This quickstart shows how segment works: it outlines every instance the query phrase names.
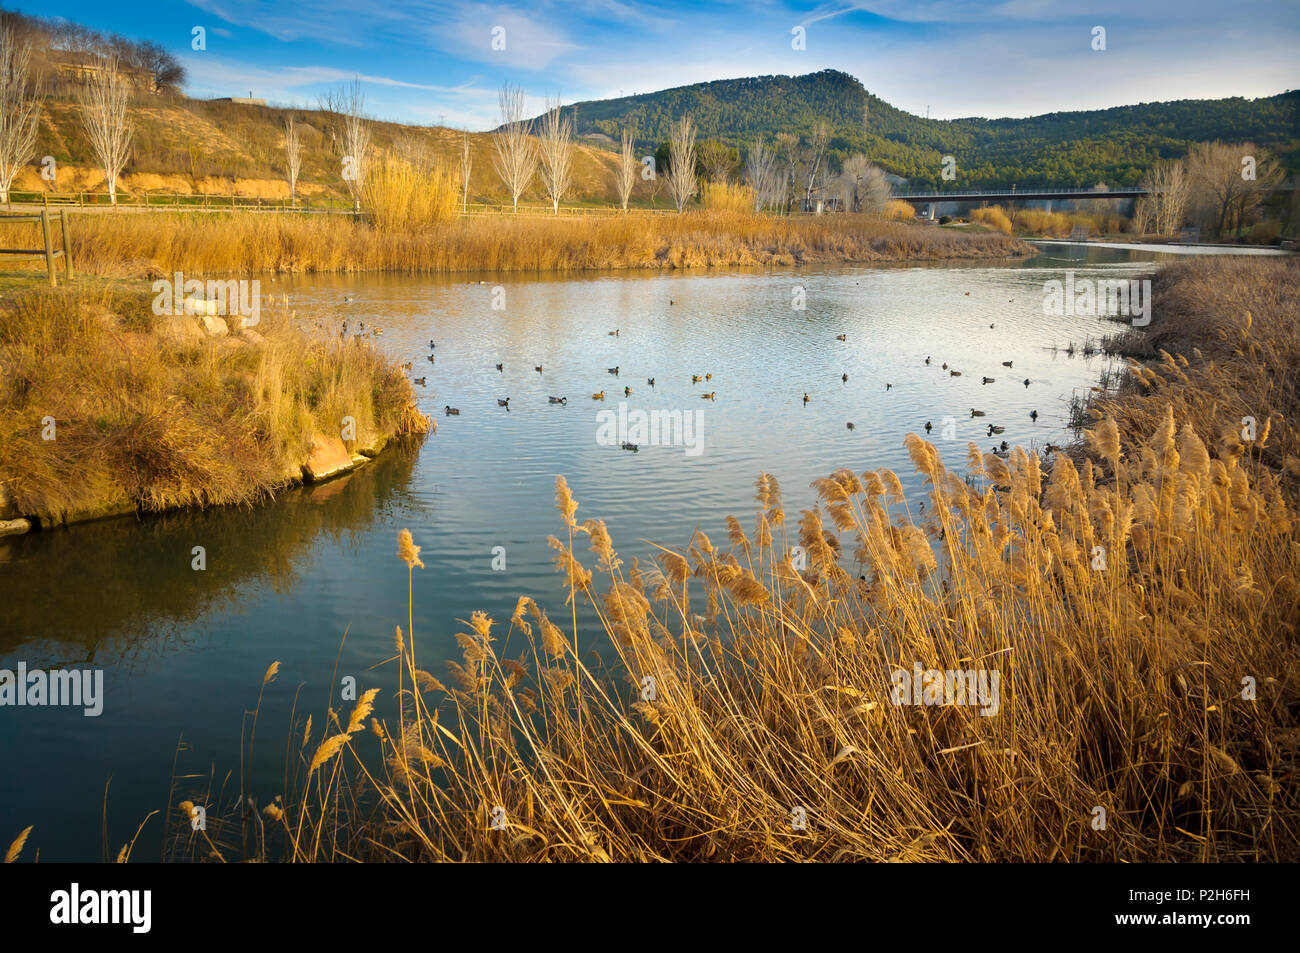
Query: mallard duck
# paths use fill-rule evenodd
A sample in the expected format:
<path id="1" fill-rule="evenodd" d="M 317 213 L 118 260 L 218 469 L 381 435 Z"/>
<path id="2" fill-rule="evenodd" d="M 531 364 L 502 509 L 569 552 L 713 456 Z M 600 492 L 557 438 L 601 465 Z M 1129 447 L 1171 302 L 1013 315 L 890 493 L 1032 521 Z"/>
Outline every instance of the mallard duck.
<path id="1" fill-rule="evenodd" d="M 1029 415 L 1031 420 L 1036 422 L 1038 416 L 1038 412 L 1034 408 Z"/>
<path id="2" fill-rule="evenodd" d="M 962 372 L 955 370 L 950 370 L 949 373 L 952 377 L 962 376 Z"/>
<path id="3" fill-rule="evenodd" d="M 932 422 L 927 421 L 924 428 L 927 434 L 931 432 L 933 428 Z"/>
<path id="4" fill-rule="evenodd" d="M 625 397 L 630 396 L 631 392 L 630 386 L 625 386 L 624 393 Z"/>
<path id="5" fill-rule="evenodd" d="M 591 396 L 593 400 L 599 400 L 603 401 L 605 398 L 605 392 L 602 390 L 601 392 L 595 393 Z"/>
<path id="6" fill-rule="evenodd" d="M 422 386 L 426 386 L 426 377 L 421 377 L 412 379 L 413 383 Z"/>
<path id="7" fill-rule="evenodd" d="M 459 415 L 461 411 L 457 408 L 453 408 L 448 405 L 444 409 L 446 415 Z"/>
<path id="8" fill-rule="evenodd" d="M 1024 385 L 1027 389 L 1030 385 L 1030 379 L 1026 378 L 1023 382 Z"/>
<path id="9" fill-rule="evenodd" d="M 498 363 L 494 366 L 499 372 L 503 371 L 503 363 Z"/>
<path id="10" fill-rule="evenodd" d="M 616 366 L 611 368 L 607 368 L 607 373 L 618 377 L 620 370 L 620 366 Z"/>
<path id="11" fill-rule="evenodd" d="M 540 365 L 536 365 L 534 370 L 540 374 L 543 370 L 543 367 Z"/>
<path id="12" fill-rule="evenodd" d="M 988 435 L 1000 434 L 1004 432 L 1005 428 L 1001 426 L 997 426 L 990 424 L 988 426 Z"/>
<path id="13" fill-rule="evenodd" d="M 652 377 L 647 379 L 648 386 L 655 387 L 655 378 Z"/>
<path id="14" fill-rule="evenodd" d="M 548 399 L 550 404 L 567 404 L 567 397 L 560 397 L 550 396 Z"/>
<path id="15" fill-rule="evenodd" d="M 700 375 L 696 375 L 692 374 L 692 384 L 701 382 L 704 379 Z"/>
<path id="16" fill-rule="evenodd" d="M 1001 365 L 1011 369 L 1013 366 L 1013 361 L 1003 361 Z"/>
<path id="17" fill-rule="evenodd" d="M 707 372 L 705 376 L 705 380 L 707 381 L 711 381 L 712 376 L 711 372 Z"/>
<path id="18" fill-rule="evenodd" d="M 981 417 L 985 416 L 985 412 L 983 411 L 972 408 L 970 412 L 972 417 Z"/>
<path id="19" fill-rule="evenodd" d="M 927 356 L 924 361 L 925 366 L 926 365 L 930 365 L 931 363 L 931 357 Z"/>
<path id="20" fill-rule="evenodd" d="M 809 395 L 805 392 L 803 395 L 803 401 L 805 404 L 810 401 L 810 399 Z"/>
<path id="21" fill-rule="evenodd" d="M 847 429 L 851 431 L 855 429 L 855 425 L 852 422 L 848 422 L 846 425 Z"/>
<path id="22" fill-rule="evenodd" d="M 620 330 L 616 329 L 615 330 L 608 332 L 608 336 L 619 336 L 619 331 Z"/>
<path id="23" fill-rule="evenodd" d="M 503 399 L 497 399 L 498 406 L 503 407 L 509 409 L 509 402 L 510 398 Z"/>
<path id="24" fill-rule="evenodd" d="M 892 387 L 892 383 L 891 383 L 886 382 L 885 387 L 886 391 L 890 390 Z"/>
<path id="25" fill-rule="evenodd" d="M 628 442 L 624 442 L 620 445 L 622 449 L 634 452 L 636 452 L 639 450 L 639 446 L 636 444 Z"/>
<path id="26" fill-rule="evenodd" d="M 702 399 L 716 400 L 716 392 L 709 392 L 701 395 Z"/>
<path id="27" fill-rule="evenodd" d="M 988 385 L 987 384 L 995 382 L 995 379 L 986 376 L 982 378 L 982 384 Z"/>
<path id="28" fill-rule="evenodd" d="M 843 373 L 842 376 L 842 382 L 847 382 L 848 378 L 848 377 L 847 373 Z"/>
<path id="29" fill-rule="evenodd" d="M 836 337 L 836 340 L 841 341 L 846 341 L 846 334 L 841 334 Z"/>

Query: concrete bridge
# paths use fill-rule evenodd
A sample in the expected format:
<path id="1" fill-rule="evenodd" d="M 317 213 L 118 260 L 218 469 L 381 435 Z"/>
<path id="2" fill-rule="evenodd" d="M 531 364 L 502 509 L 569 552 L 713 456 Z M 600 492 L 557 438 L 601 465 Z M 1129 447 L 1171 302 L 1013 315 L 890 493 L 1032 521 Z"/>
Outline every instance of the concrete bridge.
<path id="1" fill-rule="evenodd" d="M 1034 187 L 1021 190 L 1013 186 L 1008 189 L 931 191 L 898 193 L 892 197 L 911 203 L 915 206 L 929 205 L 929 218 L 934 218 L 934 206 L 941 202 L 1004 203 L 1018 201 L 1045 201 L 1049 212 L 1053 200 L 1072 200 L 1123 199 L 1135 198 L 1148 194 L 1147 190 L 1136 187 L 1102 190 L 1091 188 L 1066 188 Z"/>
<path id="2" fill-rule="evenodd" d="M 912 192 L 897 193 L 891 197 L 908 202 L 918 207 L 928 204 L 930 219 L 935 217 L 934 205 L 945 202 L 990 203 L 1004 203 L 1018 201 L 1046 201 L 1047 210 L 1051 212 L 1051 203 L 1056 200 L 1065 201 L 1119 199 L 1137 198 L 1149 194 L 1148 190 L 1138 187 L 1118 187 L 1113 189 L 1033 187 L 1019 189 L 1013 187 L 989 190 L 959 190 Z M 1295 188 L 1295 183 L 1289 179 L 1272 187 L 1271 191 L 1288 191 Z"/>

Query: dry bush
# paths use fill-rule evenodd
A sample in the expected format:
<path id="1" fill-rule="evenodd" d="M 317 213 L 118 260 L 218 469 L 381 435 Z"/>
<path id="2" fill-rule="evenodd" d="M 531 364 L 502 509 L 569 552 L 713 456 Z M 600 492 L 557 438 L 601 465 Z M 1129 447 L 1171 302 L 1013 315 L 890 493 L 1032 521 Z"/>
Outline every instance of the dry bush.
<path id="1" fill-rule="evenodd" d="M 890 199 L 881 215 L 887 220 L 910 221 L 916 219 L 916 209 L 908 202 L 897 199 Z"/>
<path id="2" fill-rule="evenodd" d="M 997 206 L 974 209 L 970 212 L 969 218 L 971 222 L 985 225 L 1009 235 L 1012 233 L 1012 223 L 1002 208 Z"/>
<path id="3" fill-rule="evenodd" d="M 711 211 L 732 213 L 739 215 L 749 215 L 754 214 L 755 197 L 753 188 L 747 185 L 732 183 L 707 181 L 703 183 L 701 189 L 701 203 L 704 208 Z"/>
<path id="4" fill-rule="evenodd" d="M 56 513 L 127 501 L 145 510 L 252 501 L 269 495 L 308 456 L 313 432 L 337 433 L 344 414 L 357 420 L 357 446 L 420 428 L 411 387 L 402 371 L 365 341 L 307 335 L 283 306 L 263 308 L 257 328 L 262 343 L 228 337 L 184 342 L 164 335 L 150 309 L 152 295 L 114 290 L 41 290 L 22 293 L 4 304 L 0 322 L 0 476 L 24 513 Z M 55 440 L 42 439 L 45 418 L 55 419 Z"/>
<path id="5" fill-rule="evenodd" d="M 364 189 L 366 206 L 377 228 L 396 231 L 420 228 L 448 221 L 457 215 L 460 204 L 460 184 L 458 174 L 435 162 L 427 162 L 428 170 L 422 170 L 417 164 L 397 156 L 387 155 L 371 164 L 367 172 Z"/>

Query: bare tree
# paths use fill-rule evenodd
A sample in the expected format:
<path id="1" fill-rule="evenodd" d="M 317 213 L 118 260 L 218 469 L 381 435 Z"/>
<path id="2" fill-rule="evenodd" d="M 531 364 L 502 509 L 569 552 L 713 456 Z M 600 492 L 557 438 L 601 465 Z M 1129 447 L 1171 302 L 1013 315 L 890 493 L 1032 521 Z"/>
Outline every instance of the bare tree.
<path id="1" fill-rule="evenodd" d="M 760 211 L 765 208 L 776 209 L 782 197 L 781 181 L 775 152 L 768 148 L 759 138 L 754 144 L 749 153 L 747 167 L 755 198 L 755 210 Z"/>
<path id="2" fill-rule="evenodd" d="M 875 214 L 879 214 L 884 211 L 890 199 L 891 189 L 885 173 L 881 168 L 873 164 L 868 164 L 865 170 L 856 183 L 856 202 L 859 211 Z"/>
<path id="3" fill-rule="evenodd" d="M 530 184 L 535 174 L 537 159 L 530 136 L 531 123 L 525 119 L 526 100 L 523 89 L 507 82 L 501 87 L 498 97 L 502 123 L 493 134 L 495 150 L 494 168 L 511 196 L 513 209 L 517 212 L 518 200 Z"/>
<path id="4" fill-rule="evenodd" d="M 669 168 L 667 175 L 668 190 L 680 214 L 685 206 L 697 192 L 695 129 L 691 117 L 687 115 L 682 117 L 673 126 L 670 133 Z"/>
<path id="5" fill-rule="evenodd" d="M 1134 206 L 1134 224 L 1143 235 L 1149 229 L 1158 235 L 1172 235 L 1176 233 L 1186 218 L 1191 192 L 1191 180 L 1187 173 L 1186 166 L 1182 160 L 1162 161 L 1157 162 L 1141 181 L 1140 185 L 1148 194 L 1139 198 Z"/>
<path id="6" fill-rule="evenodd" d="M 1251 143 L 1229 144 L 1217 142 L 1192 145 L 1187 162 L 1187 171 L 1190 178 L 1194 210 L 1203 222 L 1210 225 L 1220 237 L 1244 226 L 1250 213 L 1260 204 L 1270 188 L 1282 180 L 1283 173 L 1271 156 Z"/>
<path id="7" fill-rule="evenodd" d="M 301 167 L 301 143 L 294 119 L 291 115 L 285 122 L 285 146 L 287 179 L 290 189 L 291 202 L 296 203 L 296 185 Z"/>
<path id="8" fill-rule="evenodd" d="M 0 32 L 0 200 L 7 204 L 11 185 L 21 168 L 34 157 L 39 107 L 29 88 L 30 42 L 17 42 L 12 29 L 6 25 Z"/>
<path id="9" fill-rule="evenodd" d="M 862 186 L 871 166 L 864 154 L 856 153 L 846 158 L 842 164 L 842 177 L 846 180 L 845 184 L 847 199 L 845 205 L 845 211 L 859 212 L 861 204 L 860 200 Z"/>
<path id="10" fill-rule="evenodd" d="M 622 210 L 627 213 L 631 193 L 634 186 L 639 164 L 634 154 L 634 146 L 635 134 L 631 128 L 625 127 L 622 132 L 621 141 L 621 149 L 615 171 L 616 185 Z"/>
<path id="11" fill-rule="evenodd" d="M 778 133 L 776 137 L 776 151 L 781 161 L 781 202 L 785 208 L 785 214 L 789 214 L 791 210 L 799 160 L 798 137 L 791 133 Z"/>
<path id="12" fill-rule="evenodd" d="M 572 176 L 573 132 L 573 117 L 564 115 L 558 95 L 554 100 L 548 100 L 547 109 L 542 119 L 540 137 L 540 167 L 541 177 L 545 190 L 553 205 L 553 213 L 558 215 L 559 204 L 571 185 Z"/>
<path id="13" fill-rule="evenodd" d="M 472 155 L 467 131 L 463 135 L 461 158 L 462 214 L 467 214 L 468 195 L 472 165 Z"/>
<path id="14" fill-rule="evenodd" d="M 129 100 L 129 84 L 115 56 L 109 54 L 100 58 L 79 92 L 83 124 L 90 143 L 106 179 L 111 204 L 116 205 L 117 178 L 126 164 L 132 133 L 127 108 Z"/>
<path id="15" fill-rule="evenodd" d="M 359 210 L 366 172 L 365 164 L 367 160 L 371 142 L 369 126 L 364 114 L 364 95 L 359 78 L 344 86 L 339 93 L 338 110 L 342 115 L 343 177 L 352 196 L 355 210 Z"/>
<path id="16" fill-rule="evenodd" d="M 805 208 L 810 207 L 817 179 L 831 136 L 831 127 L 822 119 L 814 124 L 809 143 L 808 174 L 805 195 Z"/>
<path id="17" fill-rule="evenodd" d="M 739 157 L 736 150 L 715 139 L 710 139 L 700 144 L 698 151 L 698 163 L 709 182 L 722 183 L 728 181 L 731 172 L 738 163 Z"/>

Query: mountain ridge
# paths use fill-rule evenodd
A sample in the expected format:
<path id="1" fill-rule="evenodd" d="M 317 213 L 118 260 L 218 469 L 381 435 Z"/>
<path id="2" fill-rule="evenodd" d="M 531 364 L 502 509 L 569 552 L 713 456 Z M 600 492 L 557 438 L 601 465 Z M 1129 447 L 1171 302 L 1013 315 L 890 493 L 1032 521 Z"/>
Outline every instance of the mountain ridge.
<path id="1" fill-rule="evenodd" d="M 877 98 L 849 73 L 828 69 L 803 75 L 770 75 L 711 81 L 629 96 L 580 102 L 564 107 L 580 137 L 618 141 L 625 124 L 638 127 L 637 147 L 651 150 L 668 138 L 668 125 L 684 112 L 693 115 L 700 139 L 715 138 L 745 153 L 759 136 L 769 143 L 779 131 L 806 138 L 817 120 L 826 119 L 833 129 L 830 153 L 837 162 L 853 152 L 862 152 L 886 170 L 921 186 L 940 187 L 943 155 L 956 157 L 959 183 L 965 187 L 1020 185 L 1090 186 L 1102 181 L 1111 186 L 1134 185 L 1157 159 L 1181 157 L 1192 143 L 1216 139 L 1235 142 L 1251 141 L 1276 153 L 1290 174 L 1300 173 L 1300 89 L 1255 99 L 1181 100 L 1048 113 L 1029 117 L 926 119 Z"/>

